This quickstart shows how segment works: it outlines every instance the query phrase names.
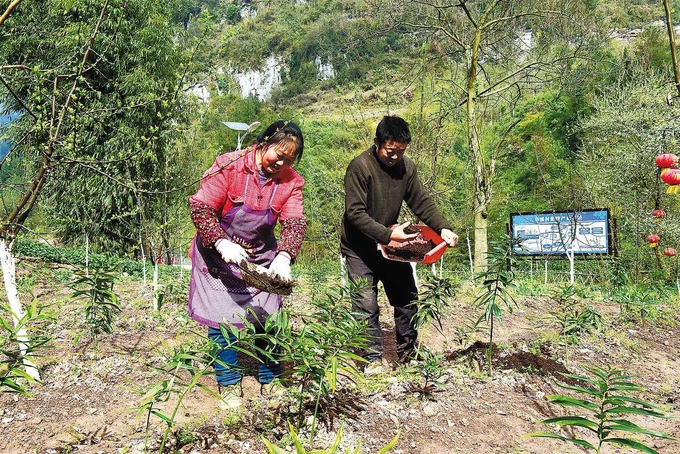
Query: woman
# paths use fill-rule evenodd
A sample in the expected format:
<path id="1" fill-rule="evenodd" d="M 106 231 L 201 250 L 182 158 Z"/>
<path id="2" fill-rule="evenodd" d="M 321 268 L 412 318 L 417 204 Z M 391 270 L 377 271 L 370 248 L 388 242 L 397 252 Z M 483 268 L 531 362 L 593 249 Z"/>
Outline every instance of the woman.
<path id="1" fill-rule="evenodd" d="M 290 281 L 290 263 L 298 254 L 306 228 L 306 219 L 303 214 L 302 194 L 303 178 L 290 166 L 302 158 L 304 144 L 301 129 L 292 122 L 279 120 L 268 127 L 258 138 L 256 143 L 246 149 L 220 155 L 212 166 L 204 175 L 198 192 L 190 198 L 191 218 L 197 230 L 192 250 L 192 271 L 189 299 L 189 313 L 194 320 L 208 327 L 208 336 L 222 346 L 215 367 L 216 377 L 223 399 L 222 408 L 236 408 L 241 405 L 241 374 L 237 369 L 237 356 L 235 351 L 226 347 L 231 340 L 224 339 L 219 329 L 220 324 L 243 326 L 243 318 L 252 313 L 262 322 L 282 307 L 281 296 L 265 292 L 250 286 L 243 281 L 238 264 L 243 260 L 268 268 L 269 273 Z M 281 374 L 280 365 L 262 359 L 257 379 L 264 387 Z M 274 229 L 277 221 L 281 222 L 280 241 L 275 238 Z"/>

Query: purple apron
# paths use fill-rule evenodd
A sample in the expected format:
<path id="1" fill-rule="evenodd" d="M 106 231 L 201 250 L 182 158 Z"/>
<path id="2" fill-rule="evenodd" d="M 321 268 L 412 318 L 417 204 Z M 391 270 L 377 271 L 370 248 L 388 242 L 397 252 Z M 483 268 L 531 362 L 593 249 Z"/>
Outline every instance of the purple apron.
<path id="1" fill-rule="evenodd" d="M 261 321 L 282 308 L 282 296 L 262 291 L 246 284 L 242 279 L 239 266 L 225 262 L 214 248 L 206 248 L 197 233 L 193 246 L 192 269 L 189 298 L 189 314 L 196 322 L 218 329 L 220 323 L 232 324 L 238 327 L 243 327 L 243 318 L 251 319 L 253 314 Z M 267 209 L 257 210 L 250 208 L 242 202 L 234 204 L 220 221 L 221 227 L 227 233 L 227 238 L 245 247 L 249 255 L 249 262 L 268 267 L 276 255 L 277 243 L 274 233 L 276 215 L 271 205 L 277 186 L 276 179 L 274 185 Z M 243 199 L 246 199 L 251 178 L 247 178 Z"/>

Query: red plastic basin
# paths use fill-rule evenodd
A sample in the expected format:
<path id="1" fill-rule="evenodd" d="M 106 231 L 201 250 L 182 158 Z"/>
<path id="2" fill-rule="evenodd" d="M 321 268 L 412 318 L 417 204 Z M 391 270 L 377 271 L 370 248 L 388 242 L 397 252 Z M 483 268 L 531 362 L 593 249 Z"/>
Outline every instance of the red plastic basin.
<path id="1" fill-rule="evenodd" d="M 377 244 L 384 258 L 389 260 L 411 262 L 430 264 L 434 263 L 442 257 L 445 252 L 448 245 L 435 231 L 426 225 L 414 224 L 413 226 L 419 229 L 426 240 L 431 241 L 437 245 L 428 252 L 422 260 L 408 260 L 398 257 L 390 256 L 386 253 L 385 248 L 387 246 L 394 246 L 400 243 L 390 241 L 389 245 Z M 396 224 L 389 228 L 395 228 Z"/>

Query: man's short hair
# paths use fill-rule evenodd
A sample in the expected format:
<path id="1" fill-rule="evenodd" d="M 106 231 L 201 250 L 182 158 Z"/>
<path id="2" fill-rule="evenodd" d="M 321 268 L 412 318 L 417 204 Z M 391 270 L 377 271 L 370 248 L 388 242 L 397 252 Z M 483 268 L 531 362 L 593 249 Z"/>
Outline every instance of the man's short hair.
<path id="1" fill-rule="evenodd" d="M 379 144 L 383 144 L 390 140 L 403 143 L 411 143 L 411 136 L 408 123 L 400 117 L 396 116 L 384 116 L 378 125 L 376 131 L 376 139 Z"/>

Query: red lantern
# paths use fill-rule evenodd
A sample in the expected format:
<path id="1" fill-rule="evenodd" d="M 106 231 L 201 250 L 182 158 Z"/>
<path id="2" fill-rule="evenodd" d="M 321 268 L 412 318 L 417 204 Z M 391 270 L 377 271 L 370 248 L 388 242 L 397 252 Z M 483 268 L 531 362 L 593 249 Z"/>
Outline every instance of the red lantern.
<path id="1" fill-rule="evenodd" d="M 669 169 L 661 175 L 661 178 L 666 184 L 671 185 L 676 185 L 680 183 L 680 169 Z"/>
<path id="2" fill-rule="evenodd" d="M 660 240 L 659 236 L 655 234 L 651 234 L 647 236 L 646 240 L 650 243 L 650 247 L 655 248 Z"/>
<path id="3" fill-rule="evenodd" d="M 652 215 L 659 220 L 659 221 L 665 217 L 667 213 L 664 210 L 660 209 L 655 209 L 654 211 L 653 209 Z"/>
<path id="4" fill-rule="evenodd" d="M 671 247 L 666 247 L 663 252 L 664 254 L 665 255 L 669 257 L 673 257 L 677 255 L 676 249 L 675 249 Z"/>
<path id="5" fill-rule="evenodd" d="M 660 155 L 656 157 L 656 162 L 657 166 L 663 169 L 674 167 L 678 163 L 679 159 L 677 155 L 670 153 L 666 153 Z"/>
<path id="6" fill-rule="evenodd" d="M 661 177 L 662 181 L 669 185 L 667 193 L 674 194 L 678 192 L 678 187 L 676 186 L 680 184 L 680 169 L 669 169 L 662 173 Z"/>

